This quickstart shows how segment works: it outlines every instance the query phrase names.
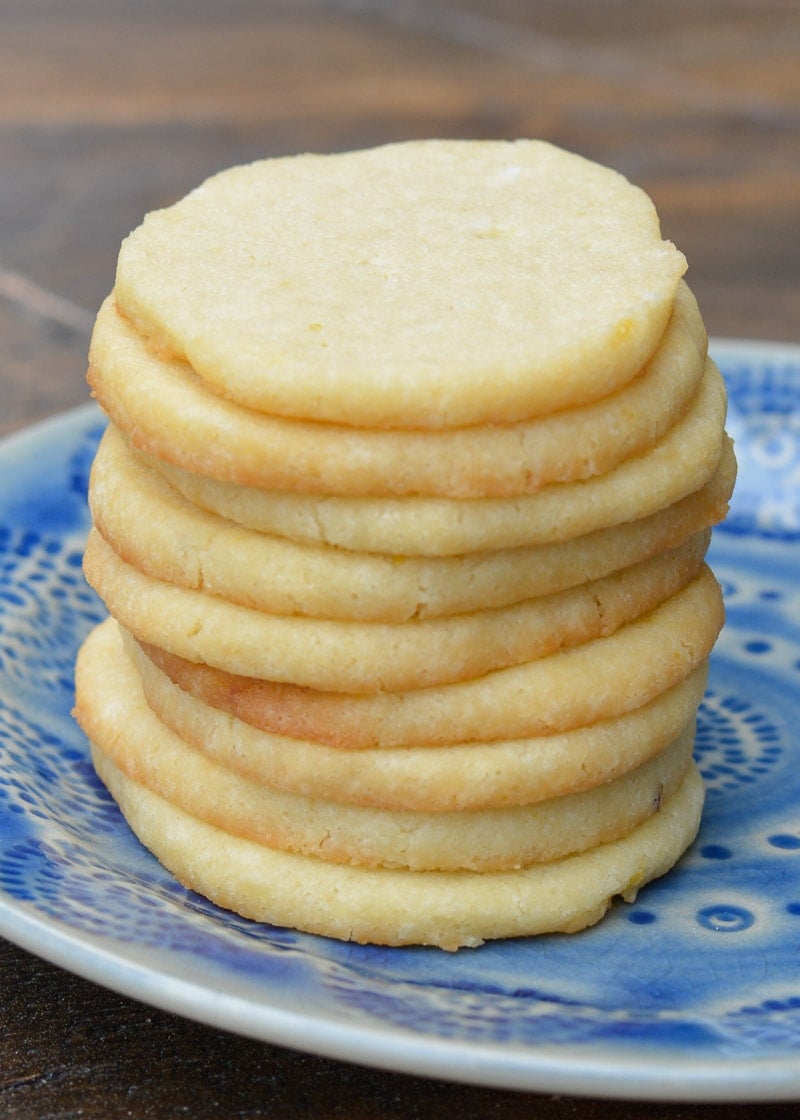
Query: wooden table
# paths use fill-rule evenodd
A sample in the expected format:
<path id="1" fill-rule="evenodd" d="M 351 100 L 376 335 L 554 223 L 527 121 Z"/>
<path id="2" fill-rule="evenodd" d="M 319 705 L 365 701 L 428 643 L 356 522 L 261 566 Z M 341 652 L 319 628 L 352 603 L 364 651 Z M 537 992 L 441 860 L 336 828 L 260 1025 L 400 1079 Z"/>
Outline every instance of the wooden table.
<path id="1" fill-rule="evenodd" d="M 218 168 L 266 155 L 344 149 L 419 136 L 495 137 L 542 136 L 615 167 L 647 189 L 660 209 L 664 231 L 690 259 L 690 279 L 712 334 L 800 342 L 800 8 L 795 0 L 647 0 L 538 0 L 271 2 L 267 0 L 0 0 L 0 435 L 86 400 L 85 355 L 94 311 L 112 284 L 118 242 L 147 210 L 167 204 Z M 0 1114 L 12 1120 L 77 1117 L 214 1117 L 486 1117 L 740 1119 L 796 1116 L 794 1105 L 652 1105 L 524 1094 L 448 1084 L 352 1066 L 246 1040 L 151 1009 L 74 977 L 8 943 L 0 943 Z"/>

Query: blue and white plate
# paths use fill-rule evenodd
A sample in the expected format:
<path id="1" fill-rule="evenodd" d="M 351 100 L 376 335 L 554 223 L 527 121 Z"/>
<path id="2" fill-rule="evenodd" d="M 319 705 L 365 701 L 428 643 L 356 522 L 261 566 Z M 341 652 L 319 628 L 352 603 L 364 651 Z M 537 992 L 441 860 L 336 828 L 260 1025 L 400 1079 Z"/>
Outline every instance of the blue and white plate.
<path id="1" fill-rule="evenodd" d="M 82 579 L 79 560 L 88 523 L 85 500 L 88 467 L 103 423 L 93 407 L 82 408 L 0 444 L 0 934 L 63 967 L 156 1006 L 262 1040 L 375 1066 L 498 1087 L 635 1098 L 721 1100 L 800 1098 L 800 412 L 800 348 L 719 340 L 712 349 L 728 380 L 740 478 L 730 519 L 714 536 L 713 563 L 726 588 L 729 621 L 713 657 L 709 692 L 701 710 L 697 753 L 709 792 L 700 839 L 673 873 L 642 891 L 635 905 L 618 904 L 601 924 L 579 935 L 499 942 L 451 955 L 437 950 L 363 947 L 246 922 L 178 886 L 135 840 L 90 767 L 86 743 L 71 719 L 73 661 L 78 644 L 102 612 Z"/>

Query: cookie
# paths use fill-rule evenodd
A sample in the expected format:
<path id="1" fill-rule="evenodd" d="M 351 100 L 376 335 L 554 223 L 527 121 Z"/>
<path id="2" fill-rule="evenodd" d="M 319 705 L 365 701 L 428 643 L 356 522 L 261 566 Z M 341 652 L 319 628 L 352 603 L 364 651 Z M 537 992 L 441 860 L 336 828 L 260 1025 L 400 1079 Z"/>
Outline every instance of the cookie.
<path id="1" fill-rule="evenodd" d="M 691 720 L 675 741 L 621 777 L 588 790 L 511 808 L 432 812 L 384 810 L 278 791 L 239 774 L 191 747 L 157 719 L 145 701 L 135 667 L 119 646 L 117 656 L 108 658 L 102 642 L 83 646 L 76 669 L 76 713 L 86 734 L 121 771 L 186 812 L 233 835 L 275 848 L 314 856 L 326 861 L 357 866 L 396 868 L 421 871 L 446 870 L 499 871 L 562 858 L 626 834 L 659 809 L 677 788 L 690 763 L 695 729 Z"/>
<path id="2" fill-rule="evenodd" d="M 721 588 L 706 566 L 689 584 L 658 607 L 610 635 L 546 657 L 459 683 L 395 693 L 381 692 L 358 695 L 324 691 L 233 674 L 199 663 L 193 663 L 149 645 L 147 654 L 180 687 L 215 707 L 269 732 L 353 749 L 405 746 L 534 737 L 585 726 L 639 708 L 679 682 L 706 661 L 724 621 Z"/>
<path id="3" fill-rule="evenodd" d="M 120 557 L 146 574 L 268 613 L 397 623 L 499 608 L 536 596 L 549 595 L 646 560 L 658 552 L 677 547 L 693 535 L 719 522 L 725 515 L 735 479 L 735 457 L 726 445 L 716 473 L 704 487 L 664 510 L 645 518 L 559 543 L 447 557 L 397 557 L 303 544 L 242 527 L 192 504 L 129 451 L 120 433 L 110 424 L 101 440 L 91 471 L 89 499 L 94 524 Z"/>
<path id="4" fill-rule="evenodd" d="M 233 771 L 269 787 L 308 797 L 392 810 L 443 811 L 505 808 L 555 798 L 613 781 L 657 754 L 693 719 L 705 689 L 707 663 L 639 709 L 571 731 L 536 738 L 450 745 L 349 750 L 263 731 L 204 703 L 173 683 L 129 636 L 124 645 L 136 667 L 147 703 L 161 722 L 199 751 Z M 92 640 L 114 659 L 122 637 L 111 619 Z"/>
<path id="5" fill-rule="evenodd" d="M 86 544 L 83 567 L 88 581 L 104 601 L 110 613 L 139 638 L 188 659 L 215 666 L 227 672 L 349 693 L 421 689 L 476 677 L 503 668 L 546 657 L 608 634 L 651 610 L 690 581 L 704 560 L 710 533 L 700 532 L 679 547 L 599 580 L 495 610 L 401 623 L 347 621 L 268 614 L 146 575 L 122 560 L 94 529 Z"/>
<path id="6" fill-rule="evenodd" d="M 183 884 L 245 917 L 338 938 L 385 945 L 477 946 L 487 939 L 581 930 L 675 864 L 696 835 L 703 803 L 702 781 L 691 757 L 698 709 L 724 612 L 721 588 L 705 562 L 712 527 L 725 515 L 737 469 L 725 430 L 726 394 L 679 251 L 663 239 L 651 200 L 616 173 L 540 141 L 484 142 L 431 140 L 336 155 L 265 160 L 216 175 L 175 205 L 147 216 L 121 247 L 113 291 L 99 311 L 90 349 L 89 386 L 111 420 L 91 472 L 84 572 L 112 615 L 88 636 L 77 659 L 75 716 L 90 742 L 94 766 L 139 838 Z"/>
<path id="7" fill-rule="evenodd" d="M 686 261 L 662 236 L 651 199 L 615 172 L 541 141 L 485 142 L 424 140 L 329 156 L 309 155 L 258 162 L 217 174 L 170 208 L 152 213 L 121 245 L 114 289 L 116 304 L 157 354 L 184 360 L 222 395 L 266 413 L 363 427 L 442 428 L 521 420 L 606 396 L 635 376 L 655 350 L 668 322 Z"/>
<path id="8" fill-rule="evenodd" d="M 723 434 L 726 406 L 724 383 L 715 365 L 708 359 L 704 379 L 687 412 L 649 452 L 621 464 L 601 476 L 575 483 L 554 483 L 524 497 L 461 500 L 442 498 L 352 498 L 261 490 L 223 482 L 188 472 L 139 452 L 143 459 L 191 502 L 245 526 L 313 545 L 326 544 L 344 549 L 407 556 L 440 556 L 564 541 L 611 526 L 644 518 L 678 501 L 704 486 L 716 471 L 726 440 Z"/>
<path id="9" fill-rule="evenodd" d="M 656 351 L 642 372 L 617 392 L 598 401 L 527 422 L 508 425 L 482 425 L 446 431 L 386 431 L 291 420 L 257 413 L 218 396 L 184 363 L 159 359 L 108 299 L 99 311 L 92 339 L 88 380 L 97 401 L 137 448 L 184 470 L 251 487 L 321 494 L 395 496 L 421 495 L 457 498 L 512 496 L 535 492 L 549 482 L 574 481 L 601 474 L 624 460 L 648 450 L 679 418 L 696 391 L 703 372 L 707 340 L 697 304 L 687 286 L 680 284 L 671 321 Z"/>
<path id="10" fill-rule="evenodd" d="M 278 851 L 206 824 L 126 776 L 95 745 L 92 754 L 95 767 L 139 839 L 180 882 L 219 905 L 248 918 L 344 940 L 383 945 L 428 945 L 450 950 L 477 946 L 487 940 L 559 932 L 575 932 L 599 921 L 617 896 L 632 902 L 643 885 L 669 871 L 695 839 L 702 811 L 704 785 L 693 763 L 676 793 L 654 814 L 625 837 L 560 860 L 513 871 L 491 872 L 422 872 L 342 866 L 310 856 Z"/>

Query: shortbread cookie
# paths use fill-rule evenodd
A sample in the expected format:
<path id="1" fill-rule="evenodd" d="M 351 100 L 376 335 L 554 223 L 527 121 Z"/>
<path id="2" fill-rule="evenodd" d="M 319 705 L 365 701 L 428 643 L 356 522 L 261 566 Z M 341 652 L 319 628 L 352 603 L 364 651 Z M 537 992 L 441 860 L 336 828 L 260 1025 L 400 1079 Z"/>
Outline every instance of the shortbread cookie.
<path id="1" fill-rule="evenodd" d="M 224 396 L 271 414 L 371 427 L 438 428 L 519 420 L 604 397 L 630 380 L 650 358 L 663 334 L 686 263 L 674 246 L 662 240 L 655 208 L 644 193 L 611 170 L 540 141 L 484 142 L 426 140 L 337 155 L 267 160 L 217 174 L 171 208 L 150 214 L 121 246 L 114 289 L 117 305 L 157 353 L 185 360 Z"/>
<path id="2" fill-rule="evenodd" d="M 346 695 L 234 675 L 202 664 L 194 664 L 149 646 L 148 653 L 169 677 L 194 696 L 265 731 L 354 749 L 384 746 L 432 745 L 547 735 L 613 718 L 645 704 L 686 677 L 706 660 L 722 626 L 724 613 L 720 586 L 706 566 L 690 584 L 657 608 L 610 635 L 545 658 L 494 672 L 470 681 L 407 692 Z"/>
<path id="3" fill-rule="evenodd" d="M 271 491 L 239 486 L 190 473 L 149 456 L 142 458 L 191 502 L 245 526 L 310 544 L 327 544 L 350 550 L 404 555 L 450 555 L 563 541 L 618 524 L 644 518 L 678 501 L 705 485 L 715 473 L 725 440 L 723 435 L 726 407 L 725 386 L 717 368 L 708 360 L 704 379 L 687 412 L 656 446 L 645 454 L 622 463 L 605 474 L 580 482 L 550 484 L 531 496 L 461 500 L 444 498 L 347 498 Z"/>
<path id="4" fill-rule="evenodd" d="M 145 701 L 135 668 L 123 651 L 110 661 L 98 653 L 102 646 L 85 645 L 76 667 L 76 716 L 88 738 L 126 775 L 192 815 L 231 834 L 286 851 L 298 852 L 328 861 L 359 866 L 430 870 L 499 871 L 560 858 L 623 836 L 659 809 L 677 788 L 691 761 L 694 727 L 691 722 L 671 745 L 616 781 L 528 806 L 491 810 L 443 812 L 396 812 L 277 791 L 237 774 L 187 744 L 157 719 Z"/>
<path id="5" fill-rule="evenodd" d="M 617 895 L 632 902 L 641 886 L 669 870 L 691 844 L 698 830 L 704 796 L 702 781 L 693 763 L 677 792 L 654 814 L 625 837 L 560 860 L 515 871 L 489 872 L 422 872 L 342 866 L 310 856 L 281 852 L 227 833 L 188 814 L 125 775 L 95 746 L 92 752 L 95 767 L 139 839 L 181 883 L 247 918 L 340 939 L 387 945 L 423 944 L 451 950 L 480 944 L 485 940 L 560 931 L 575 932 L 598 921 Z"/>
<path id="6" fill-rule="evenodd" d="M 391 557 L 299 543 L 244 528 L 191 504 L 129 451 L 121 434 L 110 424 L 100 443 L 91 472 L 89 500 L 94 523 L 119 557 L 148 575 L 269 613 L 388 622 L 401 622 L 498 608 L 541 595 L 548 595 L 646 560 L 655 553 L 680 545 L 693 534 L 717 523 L 725 516 L 735 477 L 735 459 L 730 446 L 725 448 L 717 472 L 704 488 L 644 520 L 599 531 L 557 544 L 444 557 Z"/>
<path id="7" fill-rule="evenodd" d="M 83 561 L 87 580 L 104 601 L 110 613 L 140 639 L 188 659 L 212 665 L 228 672 L 344 692 L 402 691 L 467 680 L 498 669 L 544 657 L 614 632 L 621 626 L 653 609 L 691 580 L 703 562 L 711 531 L 700 532 L 679 547 L 600 580 L 507 607 L 456 616 L 392 624 L 272 615 L 235 604 L 205 592 L 186 589 L 143 574 L 117 556 L 95 529 L 90 532 Z"/>
<path id="8" fill-rule="evenodd" d="M 707 340 L 695 299 L 683 283 L 679 286 L 674 316 L 647 367 L 619 391 L 595 403 L 513 426 L 488 425 L 438 432 L 369 430 L 283 419 L 253 412 L 214 394 L 185 363 L 161 361 L 107 299 L 97 316 L 90 353 L 89 384 L 102 407 L 138 448 L 188 471 L 230 482 L 269 489 L 345 495 L 422 495 L 460 498 L 512 496 L 538 491 L 544 483 L 577 480 L 604 473 L 623 460 L 646 451 L 677 421 L 697 389 L 703 370 Z"/>
<path id="9" fill-rule="evenodd" d="M 435 812 L 502 808 L 545 800 L 613 781 L 657 754 L 693 719 L 705 688 L 708 664 L 704 663 L 681 682 L 647 704 L 621 716 L 567 732 L 530 739 L 432 746 L 351 750 L 270 734 L 206 704 L 174 684 L 130 637 L 125 645 L 137 668 L 146 700 L 158 718 L 181 738 L 227 768 L 271 788 L 310 797 L 385 809 Z M 91 640 L 110 658 L 117 657 L 120 637 L 114 620 L 107 620 L 105 629 Z"/>

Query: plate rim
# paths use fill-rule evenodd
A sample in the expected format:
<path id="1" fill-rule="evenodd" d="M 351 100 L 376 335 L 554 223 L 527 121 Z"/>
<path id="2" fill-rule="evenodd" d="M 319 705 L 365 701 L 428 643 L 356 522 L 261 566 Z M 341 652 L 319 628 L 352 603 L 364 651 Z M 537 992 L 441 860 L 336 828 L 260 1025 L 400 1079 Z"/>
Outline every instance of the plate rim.
<path id="1" fill-rule="evenodd" d="M 97 944 L 92 936 L 59 927 L 56 921 L 28 912 L 34 908 L 21 903 L 10 906 L 0 894 L 0 936 L 56 966 L 133 1000 L 202 1024 L 259 1041 L 365 1067 L 504 1090 L 562 1094 L 566 1096 L 673 1103 L 715 1103 L 788 1101 L 800 1098 L 800 1060 L 796 1057 L 764 1057 L 749 1061 L 687 1057 L 684 1050 L 669 1051 L 638 1061 L 635 1056 L 625 1064 L 618 1050 L 594 1048 L 591 1053 L 566 1053 L 564 1048 L 508 1043 L 501 1050 L 473 1040 L 455 1040 L 416 1033 L 393 1024 L 381 1030 L 375 1023 L 361 1026 L 337 1021 L 332 1013 L 308 1014 L 258 1002 L 256 1022 L 252 1022 L 254 1005 L 238 995 L 218 992 L 169 974 L 164 988 L 164 973 Z M 210 1015 L 208 1003 L 196 1000 L 198 993 L 213 994 L 216 1006 Z M 251 1023 L 243 1030 L 241 1012 L 247 1010 Z M 757 1081 L 753 1079 L 754 1066 L 763 1073 Z"/>

